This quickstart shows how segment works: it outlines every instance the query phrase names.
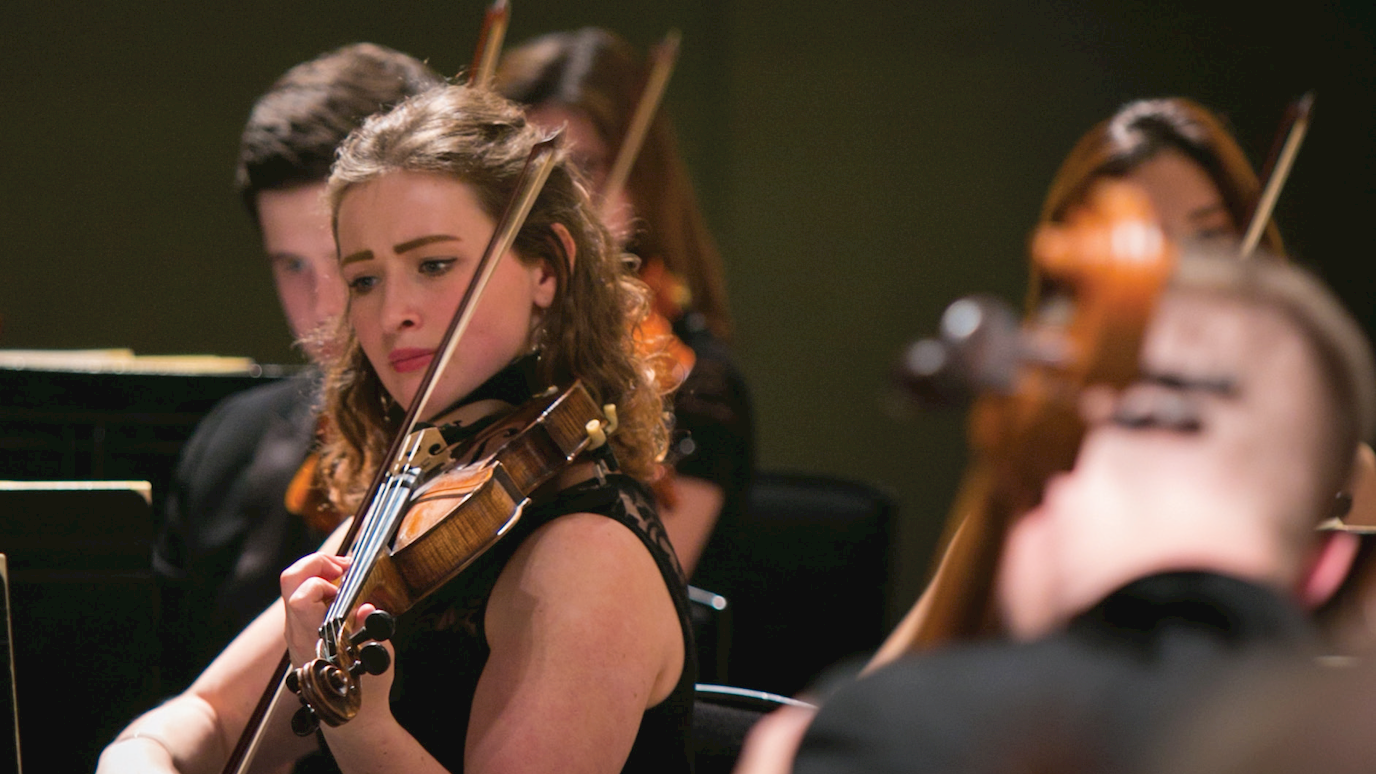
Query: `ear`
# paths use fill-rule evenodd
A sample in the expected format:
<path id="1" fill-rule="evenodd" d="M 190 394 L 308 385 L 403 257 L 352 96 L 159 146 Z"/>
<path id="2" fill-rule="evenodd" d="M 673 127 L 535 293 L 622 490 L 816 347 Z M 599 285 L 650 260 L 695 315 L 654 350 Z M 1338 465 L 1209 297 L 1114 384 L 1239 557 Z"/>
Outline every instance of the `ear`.
<path id="1" fill-rule="evenodd" d="M 1316 609 L 1328 601 L 1343 583 L 1351 568 L 1360 545 L 1359 535 L 1339 531 L 1323 533 L 1319 536 L 1320 542 L 1313 560 L 1299 582 L 1298 592 L 1299 600 L 1305 609 Z"/>
<path id="2" fill-rule="evenodd" d="M 553 303 L 558 287 L 558 273 L 545 261 L 541 261 L 538 266 L 536 278 L 537 282 L 535 297 L 535 304 L 541 308 L 548 308 Z M 551 224 L 551 229 L 559 240 L 567 257 L 569 270 L 565 275 L 571 275 L 576 255 L 576 243 L 567 228 L 561 223 L 556 223 Z"/>

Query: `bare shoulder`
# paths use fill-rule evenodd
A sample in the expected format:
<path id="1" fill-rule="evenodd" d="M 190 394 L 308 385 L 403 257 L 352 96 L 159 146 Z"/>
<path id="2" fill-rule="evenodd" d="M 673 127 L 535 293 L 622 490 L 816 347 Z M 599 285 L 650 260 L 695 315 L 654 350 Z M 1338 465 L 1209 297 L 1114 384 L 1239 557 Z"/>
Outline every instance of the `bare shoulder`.
<path id="1" fill-rule="evenodd" d="M 533 532 L 516 553 L 508 568 L 517 568 L 532 581 L 547 578 L 561 582 L 577 578 L 590 583 L 625 581 L 640 578 L 662 588 L 664 584 L 654 559 L 641 539 L 630 528 L 611 518 L 591 513 L 575 513 L 559 517 Z"/>
<path id="2" fill-rule="evenodd" d="M 657 564 L 642 540 L 624 524 L 607 517 L 586 512 L 561 516 L 531 533 L 502 571 L 490 597 L 485 620 L 488 641 L 495 655 L 504 646 L 519 642 L 526 648 L 534 638 L 561 650 L 568 648 L 595 662 L 602 654 L 629 667 L 627 660 L 638 662 L 654 688 L 650 692 L 656 700 L 668 694 L 676 682 L 683 664 L 683 639 L 677 611 Z"/>

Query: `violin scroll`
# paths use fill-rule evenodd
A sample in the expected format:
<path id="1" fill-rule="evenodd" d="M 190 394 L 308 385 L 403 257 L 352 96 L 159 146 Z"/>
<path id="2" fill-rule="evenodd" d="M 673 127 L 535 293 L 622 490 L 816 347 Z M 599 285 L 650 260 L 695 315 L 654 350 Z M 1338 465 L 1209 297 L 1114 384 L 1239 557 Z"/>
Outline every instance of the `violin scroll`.
<path id="1" fill-rule="evenodd" d="M 292 729 L 299 737 L 314 734 L 322 720 L 332 726 L 339 726 L 356 716 L 361 706 L 361 695 L 357 679 L 364 673 L 375 675 L 384 673 L 391 665 L 390 653 L 379 643 L 391 638 L 395 631 L 394 618 L 386 611 L 376 610 L 366 617 L 363 628 L 348 637 L 347 644 L 334 660 L 321 656 L 286 675 L 286 687 L 299 697 L 303 705 L 292 718 Z M 326 641 L 323 637 L 319 644 L 322 648 Z"/>

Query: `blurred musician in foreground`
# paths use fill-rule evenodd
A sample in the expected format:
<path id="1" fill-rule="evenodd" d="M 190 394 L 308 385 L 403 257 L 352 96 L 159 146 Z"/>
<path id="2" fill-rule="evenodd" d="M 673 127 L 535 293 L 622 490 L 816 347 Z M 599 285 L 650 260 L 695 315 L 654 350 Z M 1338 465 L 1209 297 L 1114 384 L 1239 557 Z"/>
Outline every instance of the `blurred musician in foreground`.
<path id="1" fill-rule="evenodd" d="M 1078 141 L 1058 171 L 1041 210 L 1042 221 L 1059 222 L 1081 201 L 1091 185 L 1102 178 L 1120 178 L 1134 183 L 1147 192 L 1167 234 L 1174 239 L 1193 242 L 1242 238 L 1262 185 L 1222 118 L 1192 100 L 1177 97 L 1139 100 L 1125 104 L 1112 117 L 1094 126 Z M 1316 613 L 1333 650 L 1347 654 L 1376 647 L 1376 614 L 1367 613 L 1367 608 L 1376 609 L 1376 485 L 1376 459 L 1369 445 L 1361 446 L 1341 496 L 1348 499 L 1349 509 L 1324 526 L 1367 536 L 1351 573 L 1332 600 Z M 1277 256 L 1283 252 L 1281 236 L 1273 220 L 1262 231 L 1262 244 Z"/>
<path id="2" fill-rule="evenodd" d="M 1083 205 L 1090 189 L 1108 178 L 1132 183 L 1146 194 L 1166 235 L 1179 243 L 1230 242 L 1241 239 L 1261 187 L 1251 165 L 1220 117 L 1190 99 L 1175 97 L 1131 101 L 1081 136 L 1058 170 L 1041 209 L 1041 223 L 1063 223 L 1074 209 Z M 905 652 L 920 630 L 927 645 L 952 639 L 951 633 L 937 632 L 925 625 L 932 590 L 930 586 L 875 658 L 881 664 Z M 1273 221 L 1262 232 L 1266 246 L 1276 255 L 1281 255 L 1281 237 Z M 1376 520 L 1376 492 L 1357 501 L 1357 510 Z M 1040 285 L 1034 268 L 1029 305 L 1035 306 Z M 948 535 L 965 514 L 953 513 Z"/>
<path id="3" fill-rule="evenodd" d="M 720 254 L 706 224 L 667 116 L 661 110 L 654 118 L 625 185 L 603 205 L 604 217 L 627 251 L 641 258 L 641 277 L 654 291 L 654 310 L 665 335 L 677 336 L 678 373 L 670 375 L 668 387 L 678 387 L 674 402 L 676 441 L 670 453 L 677 458 L 674 473 L 656 488 L 663 521 L 686 572 L 692 576 L 701 556 L 716 552 L 743 515 L 754 464 L 753 416 L 746 386 L 726 347 L 731 326 Z M 629 42 L 604 29 L 586 28 L 540 36 L 506 52 L 497 72 L 495 88 L 506 97 L 527 106 L 531 121 L 550 129 L 564 127 L 573 155 L 597 194 L 601 194 L 642 94 L 648 71 L 646 61 Z"/>
<path id="4" fill-rule="evenodd" d="M 154 555 L 154 567 L 162 592 L 164 682 L 169 689 L 180 689 L 278 594 L 278 575 L 290 562 L 316 549 L 338 520 L 314 495 L 314 467 L 302 467 L 316 441 L 316 370 L 301 377 L 257 388 L 227 399 L 206 417 L 182 452 Z M 294 336 L 314 363 L 321 354 L 305 341 L 344 311 L 346 290 L 338 271 L 335 245 L 323 193 L 337 145 L 369 115 L 442 82 L 424 64 L 407 55 L 373 44 L 354 44 L 291 68 L 256 102 L 242 136 L 235 184 L 261 236 L 282 308 Z"/>
<path id="5" fill-rule="evenodd" d="M 804 774 L 827 772 L 1118 770 L 1139 760 L 1169 715 L 1193 704 L 1213 673 L 1251 653 L 1310 654 L 1320 647 L 1305 610 L 1323 602 L 1342 580 L 1357 546 L 1353 535 L 1315 532 L 1346 478 L 1355 446 L 1372 431 L 1376 385 L 1369 345 L 1329 291 L 1303 272 L 1266 259 L 1243 263 L 1227 254 L 1184 259 L 1146 334 L 1139 381 L 1119 394 L 1092 388 L 1080 402 L 1089 427 L 1072 470 L 1048 481 L 1041 502 L 1012 523 L 999 562 L 995 595 L 1009 642 L 957 645 L 902 659 L 842 689 L 830 698 L 807 730 L 792 770 Z M 788 751 L 808 718 L 785 714 L 761 724 L 738 772 L 788 771 Z"/>

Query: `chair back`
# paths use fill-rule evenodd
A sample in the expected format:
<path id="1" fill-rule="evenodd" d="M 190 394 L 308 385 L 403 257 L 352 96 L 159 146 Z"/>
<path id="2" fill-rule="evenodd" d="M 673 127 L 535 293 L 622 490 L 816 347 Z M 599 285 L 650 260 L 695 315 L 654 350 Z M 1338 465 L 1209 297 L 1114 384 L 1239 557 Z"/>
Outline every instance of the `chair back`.
<path id="1" fill-rule="evenodd" d="M 726 597 L 731 607 L 730 655 L 725 676 L 730 684 L 781 695 L 795 695 L 825 668 L 845 658 L 876 649 L 886 634 L 886 603 L 890 574 L 891 533 L 896 509 L 892 497 L 871 485 L 827 476 L 793 473 L 760 473 L 751 489 L 746 514 L 739 524 L 722 524 L 704 553 L 693 583 Z"/>

